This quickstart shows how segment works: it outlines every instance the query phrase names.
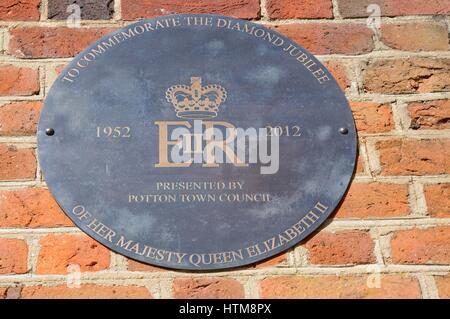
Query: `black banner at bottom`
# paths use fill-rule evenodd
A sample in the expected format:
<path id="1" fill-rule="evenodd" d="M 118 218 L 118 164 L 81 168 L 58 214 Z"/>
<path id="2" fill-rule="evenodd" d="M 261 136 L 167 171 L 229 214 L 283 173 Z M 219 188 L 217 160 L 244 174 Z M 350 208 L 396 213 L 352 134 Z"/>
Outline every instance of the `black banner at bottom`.
<path id="1" fill-rule="evenodd" d="M 401 311 L 403 317 L 410 314 L 415 316 L 428 313 L 429 310 L 438 311 L 438 307 L 446 308 L 450 304 L 448 300 L 317 300 L 192 300 L 164 300 L 0 300 L 0 308 L 3 312 L 9 310 L 16 315 L 30 311 L 51 316 L 53 313 L 59 317 L 69 313 L 73 316 L 77 316 L 93 318 L 102 318 L 119 315 L 132 316 L 137 316 L 145 318 L 178 318 L 182 319 L 221 318 L 278 318 L 286 316 L 290 318 L 301 318 L 306 316 L 327 315 L 338 316 L 348 318 L 358 318 L 365 317 L 370 311 L 370 315 L 383 315 L 392 308 Z"/>

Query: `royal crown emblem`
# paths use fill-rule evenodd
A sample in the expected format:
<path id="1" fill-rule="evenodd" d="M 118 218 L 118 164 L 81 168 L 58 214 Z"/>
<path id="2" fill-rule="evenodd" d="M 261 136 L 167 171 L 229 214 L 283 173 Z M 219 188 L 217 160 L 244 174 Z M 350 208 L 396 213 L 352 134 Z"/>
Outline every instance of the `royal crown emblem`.
<path id="1" fill-rule="evenodd" d="M 175 85 L 166 90 L 166 100 L 175 107 L 177 117 L 191 119 L 205 119 L 217 117 L 218 107 L 226 100 L 227 94 L 226 90 L 224 88 L 217 84 L 202 86 L 202 81 L 201 77 L 191 77 L 191 86 L 183 85 Z"/>

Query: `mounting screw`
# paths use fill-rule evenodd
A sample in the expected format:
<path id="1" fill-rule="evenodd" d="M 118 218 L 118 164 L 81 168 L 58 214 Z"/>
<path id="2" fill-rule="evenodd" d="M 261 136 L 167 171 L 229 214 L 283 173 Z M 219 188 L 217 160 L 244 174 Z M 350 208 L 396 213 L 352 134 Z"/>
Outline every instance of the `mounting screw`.
<path id="1" fill-rule="evenodd" d="M 348 128 L 343 127 L 339 129 L 339 132 L 343 135 L 347 135 L 349 131 Z"/>
<path id="2" fill-rule="evenodd" d="M 46 135 L 49 136 L 53 136 L 55 132 L 53 128 L 47 128 L 45 131 Z"/>

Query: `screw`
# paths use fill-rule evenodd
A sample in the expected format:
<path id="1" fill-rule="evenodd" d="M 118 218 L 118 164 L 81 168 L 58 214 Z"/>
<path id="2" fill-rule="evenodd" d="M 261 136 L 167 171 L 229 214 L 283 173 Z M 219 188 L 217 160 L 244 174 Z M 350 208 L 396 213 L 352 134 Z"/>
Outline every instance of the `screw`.
<path id="1" fill-rule="evenodd" d="M 339 129 L 339 132 L 343 135 L 347 135 L 349 131 L 348 128 L 343 127 Z"/>
<path id="2" fill-rule="evenodd" d="M 46 135 L 49 136 L 53 136 L 55 132 L 53 128 L 47 128 L 45 131 Z"/>

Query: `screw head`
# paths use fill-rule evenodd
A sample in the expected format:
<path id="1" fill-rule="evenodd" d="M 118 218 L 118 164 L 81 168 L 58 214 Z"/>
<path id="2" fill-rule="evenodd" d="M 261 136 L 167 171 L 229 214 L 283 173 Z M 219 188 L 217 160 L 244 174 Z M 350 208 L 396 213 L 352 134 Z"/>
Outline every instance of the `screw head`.
<path id="1" fill-rule="evenodd" d="M 343 135 L 347 135 L 349 132 L 348 128 L 343 127 L 339 129 L 339 132 Z"/>
<path id="2" fill-rule="evenodd" d="M 47 128 L 45 131 L 46 135 L 49 136 L 53 136 L 55 132 L 53 128 Z"/>

